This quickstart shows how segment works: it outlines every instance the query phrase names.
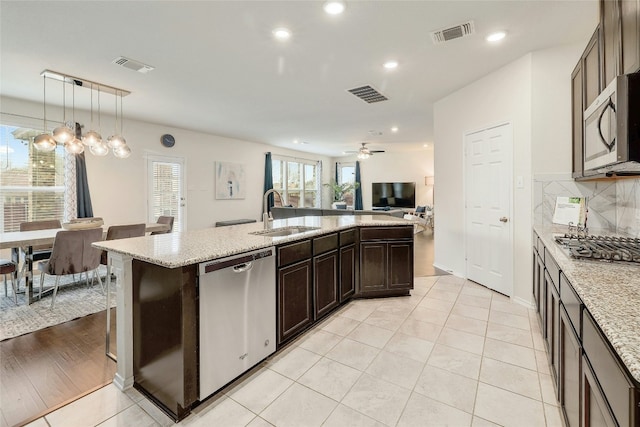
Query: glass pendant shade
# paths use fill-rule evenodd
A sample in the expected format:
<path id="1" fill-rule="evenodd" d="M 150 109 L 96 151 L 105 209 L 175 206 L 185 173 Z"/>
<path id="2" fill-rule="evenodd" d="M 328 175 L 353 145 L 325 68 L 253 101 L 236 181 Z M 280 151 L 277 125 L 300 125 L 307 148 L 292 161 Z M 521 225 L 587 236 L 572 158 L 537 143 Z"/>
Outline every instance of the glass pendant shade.
<path id="1" fill-rule="evenodd" d="M 55 150 L 56 146 L 56 142 L 50 134 L 46 133 L 37 136 L 34 140 L 34 146 L 38 151 L 49 152 Z"/>
<path id="2" fill-rule="evenodd" d="M 89 146 L 90 147 L 94 145 L 102 142 L 102 138 L 100 134 L 94 131 L 90 131 L 88 132 L 82 136 L 82 142 L 85 146 Z"/>
<path id="3" fill-rule="evenodd" d="M 367 159 L 371 156 L 367 153 L 360 152 L 357 156 L 360 159 Z"/>
<path id="4" fill-rule="evenodd" d="M 66 152 L 70 154 L 79 154 L 83 152 L 84 152 L 84 146 L 81 141 L 76 138 L 74 138 L 74 139 L 68 142 L 64 145 L 65 147 Z"/>
<path id="5" fill-rule="evenodd" d="M 127 145 L 123 145 L 119 147 L 118 147 L 113 150 L 115 157 L 123 159 L 129 157 L 131 154 L 131 150 Z"/>
<path id="6" fill-rule="evenodd" d="M 109 148 L 105 142 L 101 141 L 99 142 L 94 144 L 90 146 L 90 151 L 93 155 L 103 157 L 101 156 L 106 156 L 109 152 Z"/>
<path id="7" fill-rule="evenodd" d="M 65 144 L 70 141 L 72 141 L 75 137 L 75 132 L 65 124 L 54 129 L 53 134 L 53 139 L 57 142 L 61 144 Z"/>
<path id="8" fill-rule="evenodd" d="M 109 147 L 115 149 L 120 147 L 126 145 L 126 140 L 120 135 L 112 135 L 107 140 Z"/>

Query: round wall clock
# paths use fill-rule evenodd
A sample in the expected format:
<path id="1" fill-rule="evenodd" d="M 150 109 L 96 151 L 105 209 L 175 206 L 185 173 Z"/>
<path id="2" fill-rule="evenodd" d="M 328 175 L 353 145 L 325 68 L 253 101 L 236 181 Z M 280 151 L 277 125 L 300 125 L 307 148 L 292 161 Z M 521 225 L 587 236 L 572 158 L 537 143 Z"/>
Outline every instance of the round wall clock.
<path id="1" fill-rule="evenodd" d="M 164 134 L 163 136 L 162 134 L 161 141 L 162 145 L 169 148 L 174 146 L 175 144 L 175 139 L 172 135 L 168 134 Z"/>

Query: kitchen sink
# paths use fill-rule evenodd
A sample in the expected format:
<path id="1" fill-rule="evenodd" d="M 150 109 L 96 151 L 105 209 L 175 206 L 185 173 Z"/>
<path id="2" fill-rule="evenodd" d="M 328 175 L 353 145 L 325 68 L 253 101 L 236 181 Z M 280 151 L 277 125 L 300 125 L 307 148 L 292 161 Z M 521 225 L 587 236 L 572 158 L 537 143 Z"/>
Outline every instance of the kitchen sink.
<path id="1" fill-rule="evenodd" d="M 269 237 L 279 237 L 292 235 L 314 230 L 317 230 L 321 227 L 299 226 L 286 226 L 277 228 L 262 230 L 249 233 L 255 235 Z"/>

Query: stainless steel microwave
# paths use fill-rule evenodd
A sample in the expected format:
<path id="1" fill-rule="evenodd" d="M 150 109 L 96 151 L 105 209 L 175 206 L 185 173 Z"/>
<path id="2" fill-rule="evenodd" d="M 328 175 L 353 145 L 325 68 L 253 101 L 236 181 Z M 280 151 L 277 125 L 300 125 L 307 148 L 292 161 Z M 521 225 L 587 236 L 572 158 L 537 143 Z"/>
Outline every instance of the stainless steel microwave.
<path id="1" fill-rule="evenodd" d="M 589 107 L 584 112 L 584 172 L 605 173 L 640 173 L 640 73 L 617 76 Z"/>

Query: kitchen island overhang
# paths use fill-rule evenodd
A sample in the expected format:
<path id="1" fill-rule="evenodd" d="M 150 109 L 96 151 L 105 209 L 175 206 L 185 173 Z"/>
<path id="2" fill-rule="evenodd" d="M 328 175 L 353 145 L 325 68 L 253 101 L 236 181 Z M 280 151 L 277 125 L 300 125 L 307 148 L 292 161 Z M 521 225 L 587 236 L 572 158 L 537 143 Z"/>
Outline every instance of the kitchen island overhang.
<path id="1" fill-rule="evenodd" d="M 374 249 L 381 247 L 386 256 L 403 264 L 403 271 L 410 271 L 410 277 L 402 276 L 403 286 L 391 287 L 392 291 L 376 291 L 362 296 L 407 295 L 413 286 L 413 222 L 402 218 L 382 216 L 326 216 L 322 217 L 305 217 L 276 220 L 269 224 L 272 229 L 295 227 L 311 229 L 297 234 L 275 237 L 251 234 L 265 229 L 262 223 L 254 223 L 218 228 L 214 228 L 104 242 L 96 242 L 93 246 L 106 251 L 116 273 L 117 347 L 117 372 L 113 383 L 123 391 L 136 384 L 136 388 L 142 388 L 136 375 L 135 363 L 141 352 L 134 344 L 134 336 L 149 333 L 134 330 L 134 311 L 140 307 L 134 297 L 135 290 L 140 288 L 141 280 L 146 280 L 145 289 L 154 289 L 149 284 L 149 273 L 157 280 L 166 280 L 167 287 L 164 291 L 178 293 L 184 306 L 173 313 L 180 313 L 181 349 L 181 361 L 187 361 L 177 374 L 177 394 L 169 398 L 158 396 L 164 392 L 159 385 L 146 386 L 142 391 L 176 421 L 186 417 L 198 402 L 197 369 L 197 311 L 195 301 L 197 297 L 197 264 L 203 262 L 273 246 L 282 247 L 301 241 L 314 239 L 331 233 L 344 234 L 351 230 L 357 231 L 367 229 L 391 232 L 392 240 L 397 242 L 399 235 L 404 240 L 400 253 L 394 244 L 385 249 L 384 233 L 365 244 Z M 391 273 L 400 270 L 396 267 L 390 268 L 388 280 L 392 281 Z M 363 263 L 362 259 L 356 256 L 353 263 Z M 169 316 L 170 311 L 160 312 Z"/>

